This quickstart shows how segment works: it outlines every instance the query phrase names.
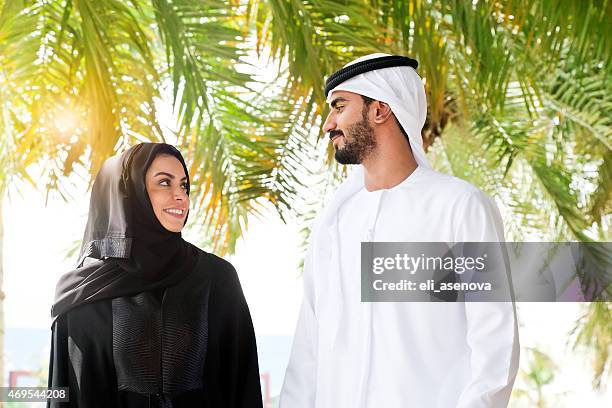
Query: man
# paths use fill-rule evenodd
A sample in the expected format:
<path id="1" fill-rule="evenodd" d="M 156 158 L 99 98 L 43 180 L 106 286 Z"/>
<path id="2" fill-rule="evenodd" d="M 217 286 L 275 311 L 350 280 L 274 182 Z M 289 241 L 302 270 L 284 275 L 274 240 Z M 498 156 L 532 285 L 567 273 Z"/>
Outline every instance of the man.
<path id="1" fill-rule="evenodd" d="M 323 128 L 334 144 L 336 160 L 343 164 L 359 165 L 341 186 L 315 222 L 304 271 L 304 298 L 280 400 L 280 408 L 453 408 L 506 407 L 517 371 L 519 354 L 517 324 L 512 302 L 483 303 L 360 302 L 360 245 L 362 241 L 433 242 L 503 241 L 503 227 L 497 207 L 485 194 L 467 182 L 431 170 L 423 150 L 421 132 L 426 116 L 426 99 L 423 84 L 416 71 L 417 61 L 405 57 L 373 54 L 354 61 L 327 79 L 326 93 L 331 109 Z"/>

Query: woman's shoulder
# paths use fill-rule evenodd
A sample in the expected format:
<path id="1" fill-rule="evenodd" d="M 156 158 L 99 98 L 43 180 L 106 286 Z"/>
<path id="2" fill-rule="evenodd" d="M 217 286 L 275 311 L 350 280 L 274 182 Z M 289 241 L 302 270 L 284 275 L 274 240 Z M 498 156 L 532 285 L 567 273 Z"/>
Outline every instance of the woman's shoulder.
<path id="1" fill-rule="evenodd" d="M 215 280 L 237 280 L 237 272 L 233 265 L 228 261 L 221 257 L 203 250 L 194 245 L 198 253 L 198 261 L 196 265 L 196 268 L 198 272 L 206 274 Z"/>

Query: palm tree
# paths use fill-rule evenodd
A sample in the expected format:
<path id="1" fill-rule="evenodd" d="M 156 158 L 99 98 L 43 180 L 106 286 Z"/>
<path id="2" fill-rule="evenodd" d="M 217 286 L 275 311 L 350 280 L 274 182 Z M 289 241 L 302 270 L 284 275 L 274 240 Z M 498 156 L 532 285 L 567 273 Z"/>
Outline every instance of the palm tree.
<path id="1" fill-rule="evenodd" d="M 246 66 L 248 28 L 235 17 L 241 13 L 239 4 L 192 1 L 142 0 L 138 1 L 68 1 L 11 1 L 3 5 L 0 29 L 3 91 L 7 94 L 12 128 L 17 132 L 13 141 L 17 159 L 45 158 L 43 172 L 47 188 L 62 193 L 62 180 L 74 171 L 84 176 L 95 174 L 105 158 L 139 140 L 163 140 L 170 135 L 187 153 L 196 188 L 194 197 L 203 216 L 202 226 L 216 251 L 231 251 L 246 221 L 246 215 L 258 208 L 257 198 L 263 197 L 281 211 L 287 207 L 292 190 L 294 169 L 299 166 L 299 154 L 292 154 L 293 163 L 282 154 L 288 135 L 283 118 L 292 112 L 275 108 L 270 116 L 270 103 L 265 103 L 252 88 L 255 79 L 237 68 L 241 64 Z M 176 123 L 176 129 L 164 130 L 158 124 L 158 103 L 166 87 L 171 95 Z"/>

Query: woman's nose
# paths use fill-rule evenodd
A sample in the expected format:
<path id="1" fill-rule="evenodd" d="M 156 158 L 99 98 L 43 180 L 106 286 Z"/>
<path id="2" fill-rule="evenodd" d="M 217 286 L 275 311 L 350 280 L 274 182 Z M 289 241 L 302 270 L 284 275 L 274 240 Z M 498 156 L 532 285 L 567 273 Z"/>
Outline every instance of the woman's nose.
<path id="1" fill-rule="evenodd" d="M 185 190 L 181 187 L 179 187 L 177 191 L 176 189 L 174 193 L 174 198 L 178 200 L 185 200 L 187 195 Z"/>

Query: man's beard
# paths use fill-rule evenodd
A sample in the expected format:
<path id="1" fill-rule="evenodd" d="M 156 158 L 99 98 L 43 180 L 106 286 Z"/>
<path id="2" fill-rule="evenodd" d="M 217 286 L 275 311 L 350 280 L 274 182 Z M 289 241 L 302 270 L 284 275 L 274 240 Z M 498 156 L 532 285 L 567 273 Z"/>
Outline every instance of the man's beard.
<path id="1" fill-rule="evenodd" d="M 341 164 L 347 165 L 352 164 L 361 164 L 365 157 L 375 149 L 376 145 L 376 141 L 373 134 L 373 130 L 364 114 L 361 121 L 360 121 L 351 125 L 344 136 L 345 143 L 343 147 L 336 150 L 335 155 L 335 159 Z M 346 135 L 351 137 L 350 142 Z"/>

